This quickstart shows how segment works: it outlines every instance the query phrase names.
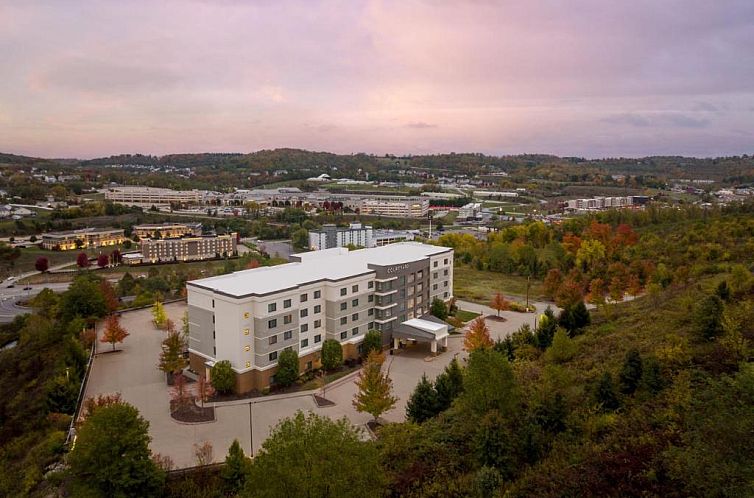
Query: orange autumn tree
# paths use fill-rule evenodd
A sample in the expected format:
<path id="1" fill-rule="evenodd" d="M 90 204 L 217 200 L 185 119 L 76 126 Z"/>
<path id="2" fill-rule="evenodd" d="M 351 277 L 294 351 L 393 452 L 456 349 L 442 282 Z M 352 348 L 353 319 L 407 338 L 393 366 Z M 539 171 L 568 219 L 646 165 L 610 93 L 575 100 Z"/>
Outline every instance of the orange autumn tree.
<path id="1" fill-rule="evenodd" d="M 488 327 L 485 322 L 483 317 L 477 317 L 471 324 L 467 330 L 464 339 L 464 349 L 469 352 L 482 348 L 490 348 L 493 344 Z"/>
<path id="2" fill-rule="evenodd" d="M 115 343 L 122 343 L 125 338 L 130 335 L 120 324 L 117 315 L 109 315 L 105 322 L 105 328 L 101 342 L 106 343 L 110 343 L 115 351 Z"/>
<path id="3" fill-rule="evenodd" d="M 100 290 L 105 301 L 108 312 L 112 313 L 117 310 L 120 304 L 114 288 L 112 284 L 107 280 L 103 279 L 100 284 Z"/>
<path id="4" fill-rule="evenodd" d="M 510 302 L 498 291 L 493 297 L 489 305 L 493 309 L 497 310 L 497 316 L 499 317 L 501 311 L 505 311 L 510 309 Z"/>

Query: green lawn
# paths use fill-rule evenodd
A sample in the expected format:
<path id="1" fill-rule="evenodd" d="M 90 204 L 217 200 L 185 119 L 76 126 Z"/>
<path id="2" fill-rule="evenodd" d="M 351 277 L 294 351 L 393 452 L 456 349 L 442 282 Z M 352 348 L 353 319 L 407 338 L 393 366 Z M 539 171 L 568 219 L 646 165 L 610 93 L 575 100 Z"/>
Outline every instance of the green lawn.
<path id="1" fill-rule="evenodd" d="M 479 313 L 458 309 L 455 314 L 455 317 L 464 323 L 472 320 L 481 315 Z"/>
<path id="2" fill-rule="evenodd" d="M 454 268 L 454 296 L 459 299 L 487 304 L 497 291 L 509 296 L 514 296 L 519 300 L 526 297 L 527 277 L 507 275 L 500 273 L 476 270 L 467 265 L 459 265 Z M 532 279 L 530 283 L 529 297 L 533 300 L 545 299 L 541 281 Z"/>

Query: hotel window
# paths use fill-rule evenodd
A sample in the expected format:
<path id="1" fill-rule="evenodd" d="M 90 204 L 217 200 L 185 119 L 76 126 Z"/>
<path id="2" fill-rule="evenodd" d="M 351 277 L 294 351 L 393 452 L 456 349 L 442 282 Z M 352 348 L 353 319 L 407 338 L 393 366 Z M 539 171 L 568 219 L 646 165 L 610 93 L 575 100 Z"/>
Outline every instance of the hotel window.
<path id="1" fill-rule="evenodd" d="M 434 267 L 438 267 L 438 261 L 434 261 L 433 265 Z"/>
<path id="2" fill-rule="evenodd" d="M 446 270 L 445 268 L 444 272 L 444 276 L 448 276 L 449 273 L 447 268 Z"/>
<path id="3" fill-rule="evenodd" d="M 268 321 L 268 328 L 270 328 L 271 329 L 276 327 L 277 325 L 277 320 L 275 319 L 273 319 Z"/>
<path id="4" fill-rule="evenodd" d="M 345 332 L 341 332 L 340 337 L 342 339 L 346 339 L 348 334 L 347 331 L 343 331 Z"/>
<path id="5" fill-rule="evenodd" d="M 369 281 L 368 284 L 368 288 L 371 289 L 374 287 L 374 283 L 373 281 Z"/>
<path id="6" fill-rule="evenodd" d="M 292 331 L 288 331 L 284 332 L 284 340 L 290 340 L 292 337 Z"/>
<path id="7" fill-rule="evenodd" d="M 354 313 L 352 316 L 352 321 L 357 321 L 359 319 L 359 315 L 358 313 Z"/>
<path id="8" fill-rule="evenodd" d="M 438 288 L 438 284 L 433 284 L 433 290 L 435 290 L 435 292 Z"/>
<path id="9" fill-rule="evenodd" d="M 352 287 L 352 291 L 353 293 L 357 293 L 359 289 L 359 286 L 357 285 L 353 285 Z"/>
<path id="10" fill-rule="evenodd" d="M 268 304 L 268 312 L 275 312 L 276 310 L 276 303 L 270 303 L 272 304 Z"/>
<path id="11" fill-rule="evenodd" d="M 374 322 L 370 322 L 368 326 L 369 331 L 370 330 L 374 330 L 375 324 Z"/>
<path id="12" fill-rule="evenodd" d="M 317 299 L 321 297 L 321 291 L 317 290 L 318 291 L 314 291 L 314 298 Z"/>
<path id="13" fill-rule="evenodd" d="M 321 311 L 321 305 L 315 305 L 314 309 L 314 313 L 320 313 Z"/>
<path id="14" fill-rule="evenodd" d="M 250 350 L 250 346 L 248 345 L 247 345 L 244 347 L 244 351 L 247 352 L 251 351 Z"/>
<path id="15" fill-rule="evenodd" d="M 444 283 L 443 281 L 444 287 L 448 287 L 448 281 L 444 281 Z"/>
<path id="16" fill-rule="evenodd" d="M 358 327 L 354 327 L 352 330 L 352 336 L 358 335 L 359 330 Z"/>
<path id="17" fill-rule="evenodd" d="M 273 345 L 277 343 L 277 336 L 275 335 L 268 337 L 268 345 Z"/>
<path id="18" fill-rule="evenodd" d="M 248 335 L 247 336 L 250 334 L 250 330 L 249 328 L 245 328 L 244 331 L 244 335 Z"/>
<path id="19" fill-rule="evenodd" d="M 300 332 L 303 333 L 307 332 L 309 328 L 309 325 L 307 324 L 302 324 L 300 328 Z"/>
<path id="20" fill-rule="evenodd" d="M 368 311 L 368 316 L 373 316 L 374 312 L 374 309 L 372 308 L 371 307 Z"/>
<path id="21" fill-rule="evenodd" d="M 321 334 L 320 336 L 319 334 L 314 336 L 314 343 L 318 343 L 321 342 Z"/>
<path id="22" fill-rule="evenodd" d="M 308 315 L 308 309 L 305 308 L 300 310 L 300 316 L 301 318 L 309 316 Z"/>
<path id="23" fill-rule="evenodd" d="M 444 264 L 447 265 L 449 260 L 446 258 L 444 260 Z"/>
<path id="24" fill-rule="evenodd" d="M 444 294 L 444 298 L 447 298 L 448 297 L 448 293 L 446 291 Z"/>
<path id="25" fill-rule="evenodd" d="M 308 346 L 308 339 L 302 339 L 300 343 L 300 347 L 303 348 L 309 347 Z"/>
<path id="26" fill-rule="evenodd" d="M 212 308 L 216 307 L 215 306 L 215 301 L 216 300 L 212 299 Z"/>
<path id="27" fill-rule="evenodd" d="M 278 353 L 276 352 L 272 352 L 268 354 L 269 361 L 274 361 L 277 359 L 278 355 Z"/>
<path id="28" fill-rule="evenodd" d="M 340 304 L 340 310 L 343 311 L 347 309 L 347 304 L 348 303 L 344 302 Z"/>
<path id="29" fill-rule="evenodd" d="M 359 300 L 357 299 L 353 299 L 352 302 L 352 307 L 357 307 L 359 304 Z"/>
<path id="30" fill-rule="evenodd" d="M 433 277 L 435 279 L 439 278 L 438 277 L 438 273 L 436 272 L 434 272 Z"/>
<path id="31" fill-rule="evenodd" d="M 347 317 L 341 317 L 340 320 L 340 324 L 343 325 L 347 323 Z"/>
<path id="32" fill-rule="evenodd" d="M 290 308 L 292 305 L 292 300 L 290 299 L 286 299 L 283 304 L 284 308 Z"/>
<path id="33" fill-rule="evenodd" d="M 417 273 L 417 279 L 422 279 L 423 277 L 423 270 L 419 270 Z"/>
<path id="34" fill-rule="evenodd" d="M 370 303 L 374 301 L 374 295 L 369 295 L 368 298 L 368 302 L 370 302 Z"/>
<path id="35" fill-rule="evenodd" d="M 288 314 L 290 315 L 285 315 L 283 319 L 284 319 L 284 324 L 290 324 L 292 321 L 292 315 Z"/>
<path id="36" fill-rule="evenodd" d="M 315 320 L 314 323 L 314 327 L 317 328 L 321 327 L 321 320 Z"/>
<path id="37" fill-rule="evenodd" d="M 345 296 L 347 293 L 347 288 L 341 288 L 340 291 L 340 296 Z"/>
<path id="38" fill-rule="evenodd" d="M 313 366 L 312 361 L 308 361 L 305 366 L 305 370 L 311 370 Z"/>
<path id="39" fill-rule="evenodd" d="M 301 294 L 300 297 L 300 302 L 307 302 L 308 298 L 308 294 Z"/>

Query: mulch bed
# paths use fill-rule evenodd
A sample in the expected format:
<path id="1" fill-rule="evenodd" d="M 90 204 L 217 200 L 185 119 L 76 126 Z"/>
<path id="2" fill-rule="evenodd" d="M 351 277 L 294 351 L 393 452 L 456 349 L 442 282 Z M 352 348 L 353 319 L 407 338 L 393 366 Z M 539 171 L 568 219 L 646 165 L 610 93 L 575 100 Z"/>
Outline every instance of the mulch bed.
<path id="1" fill-rule="evenodd" d="M 113 349 L 107 349 L 109 350 L 98 352 L 97 351 L 96 355 L 110 354 L 115 353 L 120 353 L 124 351 L 120 349 L 111 350 Z"/>
<path id="2" fill-rule="evenodd" d="M 493 315 L 488 315 L 484 318 L 492 321 L 503 322 L 507 321 L 507 319 L 501 316 Z"/>
<path id="3" fill-rule="evenodd" d="M 176 407 L 174 402 L 171 400 L 171 417 L 178 421 L 186 423 L 193 423 L 210 422 L 215 420 L 214 407 L 202 407 L 198 406 L 192 401 L 191 403 Z"/>
<path id="4" fill-rule="evenodd" d="M 324 407 L 335 406 L 335 403 L 327 399 L 315 394 L 314 399 L 318 407 Z"/>

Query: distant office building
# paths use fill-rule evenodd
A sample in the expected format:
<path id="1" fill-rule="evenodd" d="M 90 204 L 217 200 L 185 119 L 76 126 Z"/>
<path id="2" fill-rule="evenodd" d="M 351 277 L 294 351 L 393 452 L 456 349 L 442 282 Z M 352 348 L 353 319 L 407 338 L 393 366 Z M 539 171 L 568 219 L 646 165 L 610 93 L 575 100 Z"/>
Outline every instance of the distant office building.
<path id="1" fill-rule="evenodd" d="M 163 223 L 161 224 L 147 224 L 135 225 L 132 230 L 134 235 L 138 236 L 140 239 L 149 238 L 179 238 L 187 235 L 194 236 L 200 236 L 202 233 L 202 227 L 201 223 Z"/>
<path id="2" fill-rule="evenodd" d="M 125 186 L 121 187 L 112 187 L 105 192 L 105 199 L 119 204 L 132 205 L 145 207 L 158 206 L 168 206 L 172 203 L 181 204 L 199 204 L 202 200 L 202 194 L 199 190 L 179 191 L 170 189 L 138 186 Z"/>
<path id="3" fill-rule="evenodd" d="M 83 248 L 95 248 L 99 247 L 112 246 L 123 243 L 125 238 L 123 229 L 107 229 L 86 228 L 74 230 L 48 233 L 42 235 L 42 240 L 41 244 L 44 249 L 55 250 L 71 250 Z"/>
<path id="4" fill-rule="evenodd" d="M 352 246 L 368 248 L 375 247 L 375 242 L 373 236 L 373 228 L 370 226 L 362 226 L 361 223 L 351 223 L 348 228 L 340 228 L 333 224 L 324 224 L 321 230 L 313 231 L 309 231 L 309 245 L 312 250 L 322 250 L 331 248 Z"/>
<path id="5" fill-rule="evenodd" d="M 459 208 L 458 213 L 457 221 L 477 221 L 482 219 L 482 207 L 481 203 L 469 203 Z"/>
<path id="6" fill-rule="evenodd" d="M 600 197 L 577 199 L 572 199 L 565 202 L 565 209 L 569 211 L 595 211 L 607 209 L 629 207 L 634 205 L 634 196 L 625 196 L 621 197 Z M 645 198 L 637 198 L 637 204 L 646 204 Z"/>
<path id="7" fill-rule="evenodd" d="M 193 261 L 232 256 L 237 255 L 237 233 L 232 233 L 227 235 L 213 236 L 188 237 L 168 239 L 146 239 L 142 241 L 141 248 L 142 262 L 149 263 L 180 261 Z"/>
<path id="8" fill-rule="evenodd" d="M 429 198 L 414 197 L 373 196 L 374 197 L 359 198 L 359 209 L 361 214 L 368 214 L 392 217 L 420 218 L 428 216 L 430 204 Z"/>

